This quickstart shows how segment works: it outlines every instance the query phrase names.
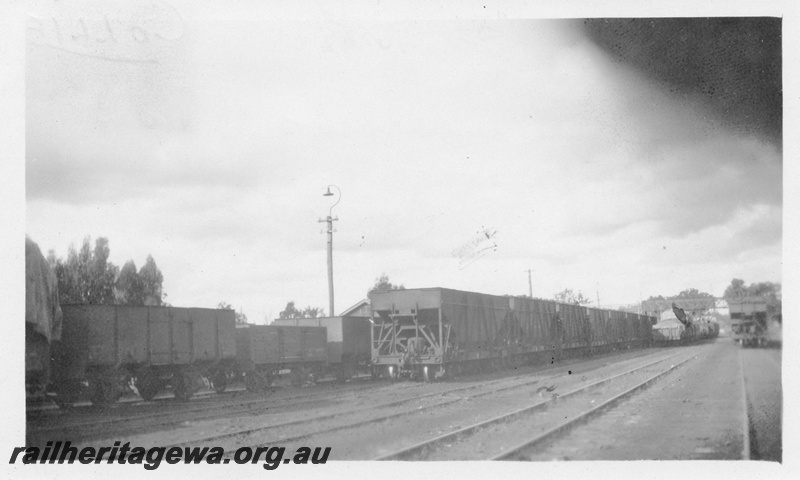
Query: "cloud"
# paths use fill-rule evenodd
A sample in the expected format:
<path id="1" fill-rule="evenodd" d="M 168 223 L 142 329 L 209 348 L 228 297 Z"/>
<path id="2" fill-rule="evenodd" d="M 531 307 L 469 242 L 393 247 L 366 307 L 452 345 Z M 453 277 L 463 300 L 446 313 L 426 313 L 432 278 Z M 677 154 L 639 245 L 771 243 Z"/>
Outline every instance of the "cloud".
<path id="1" fill-rule="evenodd" d="M 618 61 L 630 65 L 676 94 L 703 103 L 722 125 L 741 134 L 762 136 L 780 145 L 782 141 L 782 62 L 781 42 L 782 19 L 766 17 L 734 18 L 591 19 L 585 21 L 586 31 L 590 39 L 607 51 Z"/>
<path id="2" fill-rule="evenodd" d="M 527 292 L 527 268 L 537 269 L 534 294 L 548 296 L 567 287 L 588 292 L 600 287 L 605 299 L 629 300 L 639 288 L 657 294 L 685 289 L 685 270 L 708 284 L 715 276 L 732 274 L 741 265 L 755 265 L 748 252 L 763 252 L 762 264 L 779 264 L 782 163 L 780 148 L 766 139 L 730 129 L 695 97 L 672 91 L 632 67 L 615 61 L 572 21 L 402 22 L 288 22 L 245 17 L 186 22 L 183 37 L 161 45 L 157 64 L 104 63 L 37 45 L 28 46 L 27 229 L 44 248 L 62 249 L 86 235 L 109 237 L 115 264 L 152 254 L 165 276 L 165 290 L 175 305 L 213 306 L 223 300 L 242 307 L 252 320 L 282 309 L 287 300 L 327 307 L 326 235 L 319 219 L 328 214 L 333 199 L 321 196 L 328 184 L 340 186 L 342 197 L 335 209 L 334 258 L 338 307 L 354 304 L 382 272 L 407 287 L 440 286 L 499 294 Z M 451 253 L 486 229 L 496 230 L 497 248 L 461 269 Z"/>

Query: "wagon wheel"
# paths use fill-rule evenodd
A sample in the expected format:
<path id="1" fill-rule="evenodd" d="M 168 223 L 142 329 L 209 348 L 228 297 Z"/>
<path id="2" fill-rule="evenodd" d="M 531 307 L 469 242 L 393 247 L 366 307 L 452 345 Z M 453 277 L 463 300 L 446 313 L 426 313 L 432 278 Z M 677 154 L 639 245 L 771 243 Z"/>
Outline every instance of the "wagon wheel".
<path id="1" fill-rule="evenodd" d="M 426 383 L 430 383 L 433 379 L 434 377 L 434 373 L 433 368 L 435 367 L 427 366 L 423 366 L 421 370 L 421 380 Z"/>
<path id="2" fill-rule="evenodd" d="M 291 370 L 291 384 L 296 387 L 302 386 L 305 380 L 306 374 L 302 368 L 298 367 Z"/>
<path id="3" fill-rule="evenodd" d="M 307 371 L 305 376 L 305 380 L 315 385 L 317 384 L 318 380 L 323 376 L 317 367 L 313 367 Z"/>
<path id="4" fill-rule="evenodd" d="M 336 370 L 336 377 L 337 383 L 345 383 L 348 378 L 345 368 L 344 364 L 342 362 Z"/>
<path id="5" fill-rule="evenodd" d="M 398 367 L 394 365 L 387 365 L 384 371 L 385 376 L 391 380 L 389 381 L 395 381 L 399 380 L 399 376 Z"/>
<path id="6" fill-rule="evenodd" d="M 92 404 L 99 406 L 106 406 L 115 403 L 118 399 L 120 395 L 120 390 L 115 380 L 106 376 L 99 376 L 92 381 L 91 394 L 90 400 Z"/>
<path id="7" fill-rule="evenodd" d="M 381 378 L 381 372 L 379 367 L 375 366 L 371 366 L 370 371 L 371 379 L 373 380 L 377 380 Z"/>
<path id="8" fill-rule="evenodd" d="M 245 373 L 245 386 L 247 391 L 260 391 L 262 382 L 260 376 L 254 371 L 249 371 Z"/>
<path id="9" fill-rule="evenodd" d="M 152 401 L 155 396 L 162 388 L 161 383 L 158 377 L 154 372 L 147 370 L 136 377 L 135 384 L 140 396 L 146 401 Z"/>
<path id="10" fill-rule="evenodd" d="M 193 396 L 196 391 L 195 375 L 187 372 L 179 372 L 173 375 L 173 394 L 175 398 L 181 401 L 188 401 Z"/>
<path id="11" fill-rule="evenodd" d="M 80 385 L 73 381 L 63 381 L 56 384 L 55 389 L 56 394 L 54 398 L 55 403 L 60 407 L 58 408 L 66 409 L 71 408 L 79 395 L 81 390 Z"/>
<path id="12" fill-rule="evenodd" d="M 446 372 L 447 378 L 451 379 L 458 378 L 460 374 L 460 364 L 456 362 L 446 364 Z"/>
<path id="13" fill-rule="evenodd" d="M 262 389 L 267 390 L 272 387 L 275 380 L 275 374 L 272 370 L 268 370 L 263 373 L 261 377 L 263 385 Z"/>
<path id="14" fill-rule="evenodd" d="M 219 370 L 214 373 L 210 379 L 213 388 L 217 393 L 221 394 L 226 390 L 228 381 L 226 373 L 221 370 Z"/>
<path id="15" fill-rule="evenodd" d="M 248 391 L 259 392 L 267 390 L 272 382 L 272 377 L 271 373 L 267 372 L 264 373 L 256 371 L 250 371 L 245 373 L 245 386 Z"/>

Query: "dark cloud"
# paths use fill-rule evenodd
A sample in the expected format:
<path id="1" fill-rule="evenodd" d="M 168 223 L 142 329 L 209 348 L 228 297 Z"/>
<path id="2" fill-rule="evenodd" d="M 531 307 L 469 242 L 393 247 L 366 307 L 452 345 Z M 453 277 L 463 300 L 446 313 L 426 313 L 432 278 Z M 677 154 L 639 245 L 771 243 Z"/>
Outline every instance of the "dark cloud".
<path id="1" fill-rule="evenodd" d="M 592 19 L 584 21 L 589 38 L 619 61 L 631 66 L 664 85 L 670 91 L 678 95 L 702 101 L 724 126 L 740 132 L 760 134 L 781 146 L 782 139 L 781 18 L 674 18 L 628 19 Z"/>
<path id="2" fill-rule="evenodd" d="M 764 215 L 756 219 L 745 228 L 735 233 L 729 240 L 720 242 L 719 247 L 716 251 L 714 257 L 720 260 L 725 261 L 729 260 L 746 251 L 776 246 L 780 247 L 783 233 L 781 215 Z"/>
<path id="3" fill-rule="evenodd" d="M 134 198 L 154 198 L 176 194 L 186 187 L 246 189 L 257 184 L 261 176 L 259 171 L 245 164 L 226 163 L 221 161 L 216 165 L 192 169 L 190 163 L 184 163 L 186 167 L 172 168 L 166 162 L 150 161 L 139 161 L 129 158 L 129 152 L 86 152 L 78 159 L 64 151 L 58 152 L 50 148 L 29 144 L 26 161 L 26 197 L 28 201 L 41 199 L 75 205 L 119 202 Z"/>

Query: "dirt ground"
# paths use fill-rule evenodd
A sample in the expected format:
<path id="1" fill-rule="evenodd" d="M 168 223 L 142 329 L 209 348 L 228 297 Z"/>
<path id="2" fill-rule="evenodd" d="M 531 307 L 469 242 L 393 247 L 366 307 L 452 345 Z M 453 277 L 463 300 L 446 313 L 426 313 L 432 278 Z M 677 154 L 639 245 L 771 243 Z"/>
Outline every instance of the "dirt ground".
<path id="1" fill-rule="evenodd" d="M 723 338 L 714 343 L 688 347 L 621 352 L 604 358 L 578 359 L 546 367 L 526 368 L 435 383 L 381 381 L 364 385 L 350 384 L 334 388 L 325 386 L 279 391 L 261 407 L 234 414 L 231 398 L 216 400 L 211 397 L 186 404 L 186 408 L 220 401 L 219 415 L 184 416 L 176 423 L 165 417 L 162 425 L 154 424 L 137 432 L 135 421 L 122 439 L 118 430 L 87 440 L 84 445 L 102 446 L 109 438 L 142 446 L 197 445 L 222 445 L 227 451 L 243 446 L 285 446 L 288 451 L 300 446 L 332 446 L 331 460 L 367 460 L 561 394 L 591 382 L 608 377 L 668 355 L 684 358 L 690 353 L 697 356 L 635 396 L 523 458 L 537 461 L 560 460 L 644 460 L 741 459 L 744 447 L 744 379 L 746 379 L 754 428 L 751 434 L 758 458 L 781 461 L 780 411 L 780 351 L 742 351 Z M 558 420 L 541 413 L 501 428 L 479 432 L 473 444 L 452 446 L 452 456 L 444 452 L 432 458 L 481 459 L 500 445 L 518 443 L 541 422 Z M 571 400 L 577 408 L 603 401 L 596 390 Z M 260 399 L 255 393 L 239 392 L 234 398 L 247 402 Z M 305 391 L 315 401 L 292 406 L 291 398 L 302 398 Z M 613 388 L 623 389 L 634 383 L 632 378 Z M 131 406 L 121 406 L 121 412 L 137 410 Z M 745 373 L 739 368 L 741 358 Z"/>

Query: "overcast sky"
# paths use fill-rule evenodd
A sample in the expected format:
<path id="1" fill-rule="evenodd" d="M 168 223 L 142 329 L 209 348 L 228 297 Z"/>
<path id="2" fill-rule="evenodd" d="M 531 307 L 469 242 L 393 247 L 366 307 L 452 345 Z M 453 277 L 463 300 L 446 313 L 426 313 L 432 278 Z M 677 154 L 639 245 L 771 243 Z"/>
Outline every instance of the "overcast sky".
<path id="1" fill-rule="evenodd" d="M 127 2 L 120 6 L 58 5 L 29 17 L 25 68 L 26 160 L 25 232 L 44 250 L 65 258 L 70 244 L 79 245 L 85 236 L 109 238 L 112 262 L 119 266 L 133 259 L 139 268 L 151 253 L 164 276 L 164 289 L 172 306 L 214 307 L 225 300 L 257 323 L 277 317 L 288 301 L 328 309 L 325 218 L 336 197 L 322 197 L 329 183 L 338 186 L 342 196 L 335 208 L 334 259 L 336 314 L 362 299 L 381 272 L 408 288 L 437 286 L 496 294 L 528 294 L 528 269 L 532 269 L 532 295 L 545 298 L 570 287 L 604 306 L 634 303 L 651 295 L 672 295 L 691 287 L 720 296 L 732 279 L 781 282 L 783 167 L 780 128 L 731 118 L 712 95 L 675 85 L 609 49 L 600 25 L 574 20 L 277 20 L 243 2 L 221 11 L 178 3 Z M 710 73 L 734 71 L 724 55 Z M 733 95 L 768 89 L 769 85 L 750 84 Z"/>

